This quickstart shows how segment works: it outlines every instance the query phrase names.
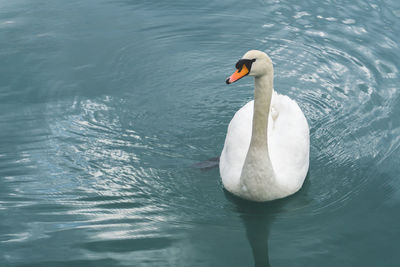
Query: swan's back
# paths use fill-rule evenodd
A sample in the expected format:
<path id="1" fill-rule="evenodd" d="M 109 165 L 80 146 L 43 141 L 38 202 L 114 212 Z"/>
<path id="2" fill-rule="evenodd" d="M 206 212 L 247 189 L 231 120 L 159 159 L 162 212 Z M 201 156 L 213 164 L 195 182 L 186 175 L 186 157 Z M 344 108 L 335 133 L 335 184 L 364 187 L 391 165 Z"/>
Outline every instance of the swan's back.
<path id="1" fill-rule="evenodd" d="M 309 160 L 309 128 L 305 117 L 297 103 L 286 96 L 273 92 L 271 104 L 271 109 L 268 122 L 268 144 L 270 159 L 277 179 L 281 187 L 291 194 L 297 191 L 302 185 L 308 170 Z M 228 191 L 235 192 L 238 186 L 243 165 L 250 145 L 250 141 L 252 133 L 252 125 L 254 101 L 250 101 L 235 114 L 229 125 L 223 150 L 220 159 L 220 172 L 224 186 Z"/>

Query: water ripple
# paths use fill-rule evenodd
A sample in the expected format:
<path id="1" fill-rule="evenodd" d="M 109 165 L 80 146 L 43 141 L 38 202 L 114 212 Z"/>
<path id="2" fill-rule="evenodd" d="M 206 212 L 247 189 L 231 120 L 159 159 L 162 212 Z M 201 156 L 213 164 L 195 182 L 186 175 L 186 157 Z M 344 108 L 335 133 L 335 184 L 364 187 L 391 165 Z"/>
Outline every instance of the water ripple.
<path id="1" fill-rule="evenodd" d="M 293 261 L 322 256 L 344 254 L 343 248 L 353 253 L 348 259 L 363 258 L 342 236 L 354 235 L 354 240 L 369 237 L 374 250 L 381 237 L 373 239 L 373 232 L 381 234 L 394 229 L 388 218 L 398 209 L 400 186 L 398 182 L 398 156 L 400 152 L 399 95 L 399 5 L 391 1 L 301 1 L 265 0 L 238 5 L 235 1 L 203 2 L 176 1 L 172 3 L 156 1 L 74 1 L 62 4 L 57 3 L 34 6 L 23 1 L 16 4 L 1 2 L 0 22 L 1 46 L 0 58 L 5 65 L 0 77 L 0 212 L 0 244 L 6 244 L 4 256 L 6 264 L 120 264 L 173 265 L 201 264 L 222 265 L 212 257 L 250 254 L 242 248 L 243 240 L 230 238 L 251 236 L 253 217 L 261 216 L 267 229 L 272 221 L 277 230 L 270 238 L 273 247 L 287 247 Z M 262 206 L 243 203 L 224 192 L 217 169 L 203 171 L 191 167 L 197 162 L 218 156 L 222 148 L 227 126 L 235 111 L 253 98 L 252 81 L 244 79 L 235 86 L 224 86 L 224 78 L 233 71 L 234 62 L 246 51 L 253 48 L 263 50 L 271 56 L 275 67 L 275 89 L 298 102 L 307 117 L 311 132 L 310 170 L 303 188 L 294 196 Z M 272 248 L 277 265 L 287 266 L 287 252 Z M 247 266 L 249 259 L 243 256 L 243 262 L 223 264 Z M 337 229 L 344 221 L 350 230 Z M 373 223 L 364 227 L 368 235 L 361 231 L 365 221 Z M 310 266 L 309 262 L 299 261 L 299 265 Z M 388 230 L 375 228 L 382 223 Z"/>

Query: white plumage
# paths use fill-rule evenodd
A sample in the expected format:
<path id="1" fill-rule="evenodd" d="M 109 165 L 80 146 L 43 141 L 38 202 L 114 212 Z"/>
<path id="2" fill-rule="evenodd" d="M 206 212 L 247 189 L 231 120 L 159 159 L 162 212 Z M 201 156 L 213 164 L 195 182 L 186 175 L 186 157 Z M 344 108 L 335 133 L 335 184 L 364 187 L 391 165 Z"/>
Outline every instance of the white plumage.
<path id="1" fill-rule="evenodd" d="M 233 194 L 246 199 L 256 201 L 266 201 L 285 197 L 296 192 L 301 188 L 307 173 L 309 165 L 309 128 L 305 117 L 297 103 L 288 97 L 274 92 L 273 87 L 273 74 L 272 63 L 267 55 L 263 52 L 252 50 L 245 54 L 243 59 L 256 59 L 249 72 L 249 76 L 255 76 L 255 100 L 249 102 L 236 112 L 228 127 L 225 143 L 220 158 L 220 173 L 224 187 Z M 253 114 L 256 109 L 256 115 Z"/>

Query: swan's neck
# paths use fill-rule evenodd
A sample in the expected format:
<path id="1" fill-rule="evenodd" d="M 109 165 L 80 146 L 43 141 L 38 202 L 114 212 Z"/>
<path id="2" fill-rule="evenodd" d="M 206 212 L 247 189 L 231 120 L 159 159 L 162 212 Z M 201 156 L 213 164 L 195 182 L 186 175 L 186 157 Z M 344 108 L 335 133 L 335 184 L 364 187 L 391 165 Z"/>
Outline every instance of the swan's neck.
<path id="1" fill-rule="evenodd" d="M 268 121 L 271 103 L 273 88 L 273 75 L 272 72 L 270 74 L 255 78 L 254 107 L 252 129 L 252 134 L 249 149 L 242 170 L 240 180 L 240 194 L 245 198 L 256 201 L 264 201 L 272 199 L 275 197 L 276 180 L 268 150 Z"/>
<path id="2" fill-rule="evenodd" d="M 252 135 L 251 140 L 250 147 L 249 151 L 254 149 L 258 150 L 262 148 L 268 152 L 268 137 L 267 133 L 268 125 L 268 121 L 272 96 L 273 86 L 273 80 L 271 76 L 263 75 L 265 76 L 257 77 L 255 79 L 254 104 L 253 120 L 252 127 Z"/>

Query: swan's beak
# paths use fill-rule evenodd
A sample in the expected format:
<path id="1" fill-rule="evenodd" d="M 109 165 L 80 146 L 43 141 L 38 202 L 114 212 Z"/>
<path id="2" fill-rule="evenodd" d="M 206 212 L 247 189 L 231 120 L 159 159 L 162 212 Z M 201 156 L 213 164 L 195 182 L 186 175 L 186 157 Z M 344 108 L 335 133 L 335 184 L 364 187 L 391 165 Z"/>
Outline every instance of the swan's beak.
<path id="1" fill-rule="evenodd" d="M 240 79 L 249 74 L 249 71 L 246 65 L 242 65 L 242 67 L 241 69 L 237 69 L 228 79 L 227 77 L 226 83 L 229 84 L 230 84 Z"/>

